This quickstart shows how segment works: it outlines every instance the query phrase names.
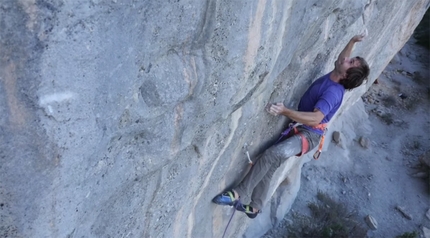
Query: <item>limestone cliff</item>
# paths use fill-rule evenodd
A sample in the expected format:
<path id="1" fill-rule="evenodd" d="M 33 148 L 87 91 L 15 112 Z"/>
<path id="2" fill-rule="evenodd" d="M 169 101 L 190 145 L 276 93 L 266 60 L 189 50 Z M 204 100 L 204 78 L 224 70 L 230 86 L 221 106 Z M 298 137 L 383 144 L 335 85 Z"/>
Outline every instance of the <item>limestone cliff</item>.
<path id="1" fill-rule="evenodd" d="M 0 119 L 0 235 L 15 237 L 221 237 L 231 210 L 213 205 L 210 201 L 216 194 L 241 179 L 248 168 L 243 146 L 248 143 L 252 159 L 277 137 L 287 120 L 273 117 L 263 111 L 267 102 L 282 101 L 289 106 L 295 106 L 301 95 L 311 82 L 333 68 L 334 59 L 352 36 L 367 28 L 370 34 L 353 52 L 368 59 L 372 71 L 367 85 L 347 95 L 340 114 L 364 92 L 408 39 L 429 5 L 430 0 L 366 0 L 344 1 L 340 0 L 278 1 L 192 1 L 188 0 L 142 1 L 129 0 L 119 1 L 82 0 L 72 1 L 36 0 L 3 0 L 0 4 L 0 113 L 4 115 Z M 289 184 L 256 220 L 251 221 L 242 215 L 236 215 L 228 231 L 232 237 L 257 236 L 269 228 L 270 224 L 287 212 L 298 190 L 301 167 L 309 158 L 292 158 L 277 172 L 279 179 L 273 183 L 272 192 L 282 180 Z"/>

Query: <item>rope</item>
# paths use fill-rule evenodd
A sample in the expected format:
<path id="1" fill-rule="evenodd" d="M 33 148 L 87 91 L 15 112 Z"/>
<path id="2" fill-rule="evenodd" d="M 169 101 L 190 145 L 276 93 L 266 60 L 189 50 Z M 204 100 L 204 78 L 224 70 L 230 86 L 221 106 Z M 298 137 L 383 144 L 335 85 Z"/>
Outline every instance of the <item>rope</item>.
<path id="1" fill-rule="evenodd" d="M 228 222 L 223 234 L 222 238 L 224 238 L 228 228 L 234 215 L 236 211 L 236 208 L 242 205 L 243 204 L 239 201 L 241 200 L 237 200 L 233 205 L 233 208 L 234 210 Z"/>
<path id="2" fill-rule="evenodd" d="M 233 209 L 234 209 L 232 214 L 227 224 L 223 234 L 222 238 L 224 238 L 229 226 L 236 211 L 238 207 L 239 207 L 243 205 L 240 201 L 239 198 L 233 205 Z M 251 168 L 253 165 L 253 163 L 250 157 L 247 147 L 248 147 L 247 143 L 245 143 L 244 148 L 246 149 L 246 153 L 248 161 L 248 162 Z"/>
<path id="3" fill-rule="evenodd" d="M 284 131 L 282 132 L 280 137 L 279 138 L 276 142 L 275 144 L 279 143 L 281 140 L 283 138 L 288 135 L 293 128 L 301 124 L 297 123 L 290 123 L 288 128 Z"/>

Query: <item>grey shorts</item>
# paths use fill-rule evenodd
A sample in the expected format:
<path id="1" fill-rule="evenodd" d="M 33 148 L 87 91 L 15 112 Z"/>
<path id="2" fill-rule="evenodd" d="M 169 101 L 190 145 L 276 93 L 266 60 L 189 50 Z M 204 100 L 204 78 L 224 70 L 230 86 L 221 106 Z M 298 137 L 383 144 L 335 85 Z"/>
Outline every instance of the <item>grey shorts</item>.
<path id="1" fill-rule="evenodd" d="M 319 143 L 322 136 L 301 126 L 298 126 L 297 128 L 299 132 L 303 134 L 307 140 L 309 144 L 309 151 L 315 148 Z"/>

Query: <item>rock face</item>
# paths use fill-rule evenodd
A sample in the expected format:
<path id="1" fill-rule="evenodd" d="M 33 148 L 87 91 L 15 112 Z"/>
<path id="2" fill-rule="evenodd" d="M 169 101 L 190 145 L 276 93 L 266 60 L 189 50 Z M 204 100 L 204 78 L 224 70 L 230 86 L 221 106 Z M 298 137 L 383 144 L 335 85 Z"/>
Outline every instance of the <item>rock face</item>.
<path id="1" fill-rule="evenodd" d="M 365 217 L 365 220 L 369 227 L 373 230 L 377 230 L 378 226 L 378 224 L 376 220 L 370 215 L 369 215 Z"/>
<path id="2" fill-rule="evenodd" d="M 5 0 L 0 3 L 0 111 L 3 115 L 0 119 L 0 232 L 1 236 L 49 237 L 221 237 L 231 210 L 209 203 L 213 196 L 241 179 L 248 167 L 243 145 L 247 142 L 253 159 L 278 136 L 286 120 L 265 114 L 264 107 L 267 102 L 282 101 L 288 106 L 296 106 L 299 98 L 312 81 L 333 69 L 333 61 L 351 37 L 367 28 L 370 34 L 363 43 L 358 44 L 354 53 L 368 59 L 372 71 L 367 85 L 346 95 L 343 106 L 338 115 L 356 101 L 408 39 L 429 5 L 430 0 L 388 1 L 363 0 L 350 2 L 337 0 L 322 1 L 188 1 L 99 1 Z M 261 216 L 251 221 L 241 214 L 234 217 L 228 233 L 232 237 L 246 236 L 253 237 L 263 233 L 289 210 L 299 188 L 301 166 L 311 158 L 292 158 L 278 170 L 270 191 L 283 184 Z"/>

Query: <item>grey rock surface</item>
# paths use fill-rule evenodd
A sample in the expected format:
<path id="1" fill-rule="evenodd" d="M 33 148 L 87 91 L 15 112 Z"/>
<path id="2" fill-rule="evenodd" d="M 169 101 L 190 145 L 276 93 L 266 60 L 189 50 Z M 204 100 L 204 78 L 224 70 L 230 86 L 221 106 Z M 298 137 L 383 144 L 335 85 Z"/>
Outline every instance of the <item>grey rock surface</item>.
<path id="1" fill-rule="evenodd" d="M 364 148 L 368 148 L 369 144 L 369 140 L 366 138 L 362 136 L 358 139 L 360 140 L 358 141 L 360 145 Z"/>
<path id="2" fill-rule="evenodd" d="M 406 211 L 405 207 L 401 206 L 396 206 L 395 209 L 399 211 L 402 216 L 409 220 L 412 220 L 413 218 L 411 214 L 407 211 Z"/>
<path id="3" fill-rule="evenodd" d="M 340 136 L 340 132 L 338 131 L 334 131 L 332 135 L 332 138 L 335 143 L 338 144 L 341 142 Z"/>
<path id="4" fill-rule="evenodd" d="M 370 215 L 367 215 L 365 218 L 365 220 L 368 226 L 373 230 L 377 230 L 378 228 L 378 224 L 375 218 Z"/>
<path id="5" fill-rule="evenodd" d="M 424 238 L 430 238 L 430 229 L 426 227 L 423 226 L 422 229 L 424 236 Z"/>
<path id="6" fill-rule="evenodd" d="M 232 210 L 213 205 L 210 201 L 217 193 L 239 181 L 249 167 L 242 147 L 247 142 L 252 159 L 274 141 L 287 120 L 270 116 L 263 111 L 268 102 L 281 101 L 295 108 L 301 95 L 311 82 L 332 69 L 335 58 L 352 36 L 367 28 L 370 36 L 353 51 L 368 60 L 371 70 L 368 84 L 347 95 L 337 117 L 363 94 L 410 36 L 429 5 L 430 0 L 388 1 L 340 1 L 248 1 L 243 2 L 221 1 L 99 1 L 5 0 L 0 2 L 0 111 L 3 115 L 0 119 L 0 236 L 33 237 L 221 237 Z M 229 229 L 229 235 L 253 237 L 263 234 L 289 210 L 300 186 L 300 169 L 311 157 L 292 158 L 277 171 L 278 180 L 273 182 L 271 190 L 275 195 L 263 214 L 254 221 L 236 214 Z"/>

